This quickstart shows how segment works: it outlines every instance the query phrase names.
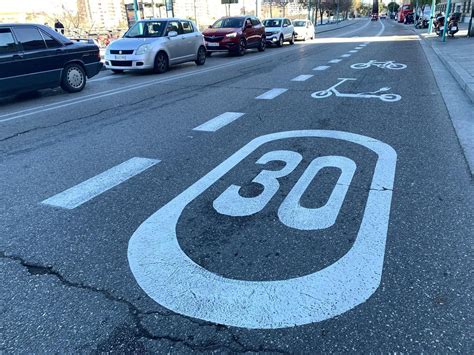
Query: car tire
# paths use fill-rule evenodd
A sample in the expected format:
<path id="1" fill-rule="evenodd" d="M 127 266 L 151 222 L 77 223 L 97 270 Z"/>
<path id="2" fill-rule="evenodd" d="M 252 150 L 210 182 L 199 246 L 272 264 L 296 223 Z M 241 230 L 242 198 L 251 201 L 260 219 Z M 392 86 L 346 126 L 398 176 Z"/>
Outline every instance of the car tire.
<path id="1" fill-rule="evenodd" d="M 86 84 L 87 77 L 84 69 L 81 64 L 77 63 L 72 63 L 65 66 L 63 70 L 61 84 L 62 89 L 68 92 L 73 93 L 82 91 Z"/>
<path id="2" fill-rule="evenodd" d="M 169 66 L 169 60 L 167 54 L 162 51 L 157 54 L 155 58 L 153 72 L 159 74 L 165 73 L 168 70 Z"/>
<path id="3" fill-rule="evenodd" d="M 263 36 L 261 39 L 261 41 L 257 49 L 258 49 L 259 52 L 261 52 L 265 51 L 266 47 L 266 40 Z"/>
<path id="4" fill-rule="evenodd" d="M 294 45 L 295 41 L 295 35 L 293 34 L 289 42 L 290 45 Z"/>
<path id="5" fill-rule="evenodd" d="M 239 42 L 239 47 L 236 53 L 238 56 L 242 56 L 245 55 L 246 49 L 246 43 L 244 39 L 242 37 Z"/>
<path id="6" fill-rule="evenodd" d="M 200 46 L 197 53 L 196 62 L 195 60 L 196 65 L 200 66 L 205 64 L 207 55 L 206 54 L 206 50 L 204 46 Z"/>
<path id="7" fill-rule="evenodd" d="M 124 71 L 125 70 L 115 69 L 111 69 L 111 71 L 115 74 L 122 74 Z"/>
<path id="8" fill-rule="evenodd" d="M 284 42 L 283 35 L 280 35 L 279 39 L 277 43 L 277 47 L 282 47 Z"/>

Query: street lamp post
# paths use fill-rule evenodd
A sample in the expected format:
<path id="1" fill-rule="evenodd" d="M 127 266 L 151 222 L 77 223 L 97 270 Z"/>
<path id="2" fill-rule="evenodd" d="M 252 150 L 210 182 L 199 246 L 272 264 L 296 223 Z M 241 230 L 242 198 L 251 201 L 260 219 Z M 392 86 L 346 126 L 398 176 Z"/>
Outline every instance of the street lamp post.
<path id="1" fill-rule="evenodd" d="M 135 21 L 138 21 L 138 0 L 134 0 L 133 5 L 134 11 L 134 15 Z"/>
<path id="2" fill-rule="evenodd" d="M 444 26 L 442 36 L 442 42 L 445 42 L 446 40 L 446 35 L 448 28 L 448 23 L 450 12 L 451 4 L 451 0 L 448 0 L 447 2 L 445 18 L 444 22 Z"/>
<path id="3" fill-rule="evenodd" d="M 416 28 L 417 23 L 416 20 L 418 13 L 418 0 L 416 0 L 416 2 L 414 14 L 414 27 Z"/>
<path id="4" fill-rule="evenodd" d="M 434 17 L 435 14 L 436 0 L 432 0 L 431 10 L 429 26 L 428 33 L 430 34 L 432 33 L 432 29 Z"/>

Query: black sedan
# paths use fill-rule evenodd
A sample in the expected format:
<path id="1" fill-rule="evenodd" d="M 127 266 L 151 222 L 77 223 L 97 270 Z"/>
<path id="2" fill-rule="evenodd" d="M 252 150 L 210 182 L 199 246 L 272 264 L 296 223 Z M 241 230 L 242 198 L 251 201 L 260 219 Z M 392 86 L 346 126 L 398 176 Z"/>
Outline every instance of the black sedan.
<path id="1" fill-rule="evenodd" d="M 54 88 L 60 86 L 68 92 L 79 92 L 84 88 L 87 79 L 96 75 L 102 68 L 99 49 L 95 44 L 74 42 L 46 26 L 29 24 L 0 24 L 0 96 L 2 96 L 48 88 Z"/>

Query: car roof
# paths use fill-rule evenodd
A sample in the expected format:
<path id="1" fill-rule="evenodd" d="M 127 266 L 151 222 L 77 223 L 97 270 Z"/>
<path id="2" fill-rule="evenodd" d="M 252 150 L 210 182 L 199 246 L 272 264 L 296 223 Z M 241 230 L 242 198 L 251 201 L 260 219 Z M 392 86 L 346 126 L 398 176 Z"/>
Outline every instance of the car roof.
<path id="1" fill-rule="evenodd" d="M 48 26 L 34 23 L 19 23 L 1 24 L 0 22 L 0 27 L 11 27 L 13 28 L 18 27 L 31 26 L 39 28 L 53 37 L 61 42 L 66 44 L 69 43 L 73 43 L 68 38 L 57 32 L 52 28 Z"/>
<path id="2" fill-rule="evenodd" d="M 162 21 L 191 21 L 192 23 L 192 20 L 180 18 L 171 17 L 169 18 L 155 18 L 143 19 L 136 22 L 145 22 Z"/>

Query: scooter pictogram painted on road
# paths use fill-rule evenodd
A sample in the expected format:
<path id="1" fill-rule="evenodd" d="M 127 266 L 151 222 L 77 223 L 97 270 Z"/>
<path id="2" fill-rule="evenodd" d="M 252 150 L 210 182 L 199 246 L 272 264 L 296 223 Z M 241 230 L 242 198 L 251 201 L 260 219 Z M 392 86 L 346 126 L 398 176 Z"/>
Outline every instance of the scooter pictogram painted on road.
<path id="1" fill-rule="evenodd" d="M 381 280 L 397 155 L 392 147 L 373 138 L 341 131 L 314 130 L 301 130 L 275 133 L 259 137 L 251 141 L 148 218 L 134 233 L 129 243 L 128 256 L 131 269 L 139 285 L 152 299 L 171 310 L 184 315 L 217 323 L 240 327 L 265 329 L 289 327 L 326 320 L 345 312 L 366 301 L 377 289 Z M 178 242 L 176 233 L 178 220 L 186 207 L 206 191 L 253 152 L 267 143 L 297 138 L 332 139 L 336 142 L 348 142 L 360 145 L 376 153 L 377 159 L 364 212 L 356 240 L 351 249 L 334 263 L 319 271 L 303 276 L 285 280 L 265 281 L 250 281 L 230 279 L 213 273 L 198 265 L 185 254 Z M 339 156 L 324 156 L 314 159 L 296 183 L 278 209 L 278 215 L 282 223 L 293 228 L 311 230 L 326 228 L 334 223 L 356 168 L 356 163 L 347 157 Z M 256 198 L 244 199 L 237 194 L 239 187 L 233 184 L 214 200 L 214 208 L 220 213 L 232 216 L 256 214 L 264 207 L 279 188 L 278 179 L 291 173 L 303 158 L 299 153 L 287 150 L 270 150 L 255 162 L 260 165 L 274 160 L 286 162 L 285 168 L 276 171 L 262 170 L 254 180 L 265 188 Z M 299 200 L 320 169 L 334 166 L 342 170 L 339 180 L 325 206 L 313 209 L 301 207 Z"/>
<path id="2" fill-rule="evenodd" d="M 397 70 L 402 70 L 407 68 L 407 65 L 401 63 L 397 63 L 393 61 L 388 61 L 384 62 L 373 60 L 368 61 L 370 62 L 364 63 L 357 63 L 350 66 L 353 69 L 359 70 L 363 69 L 367 69 L 371 67 L 377 67 L 382 69 Z"/>
<path id="3" fill-rule="evenodd" d="M 342 93 L 337 90 L 337 87 L 347 81 L 354 81 L 358 79 L 352 78 L 338 78 L 340 82 L 325 90 L 318 91 L 311 94 L 312 97 L 318 99 L 328 98 L 334 94 L 337 97 L 360 98 L 376 98 L 382 101 L 387 102 L 395 102 L 401 100 L 401 96 L 397 94 L 389 93 L 384 93 L 390 90 L 390 87 L 384 87 L 372 92 L 365 92 L 353 94 L 354 93 Z"/>

